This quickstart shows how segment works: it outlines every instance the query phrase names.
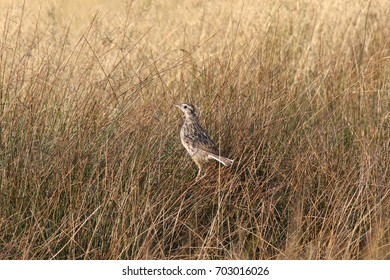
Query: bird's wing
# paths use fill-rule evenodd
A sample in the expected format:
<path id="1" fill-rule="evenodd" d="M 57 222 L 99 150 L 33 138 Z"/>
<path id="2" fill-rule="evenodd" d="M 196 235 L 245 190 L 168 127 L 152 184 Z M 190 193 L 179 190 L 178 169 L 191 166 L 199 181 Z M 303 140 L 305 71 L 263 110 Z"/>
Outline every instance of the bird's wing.
<path id="1" fill-rule="evenodd" d="M 194 141 L 196 144 L 196 148 L 197 148 L 206 152 L 212 153 L 218 155 L 219 153 L 216 145 L 209 136 L 203 128 L 198 124 L 197 123 L 195 130 L 195 136 L 196 140 Z"/>

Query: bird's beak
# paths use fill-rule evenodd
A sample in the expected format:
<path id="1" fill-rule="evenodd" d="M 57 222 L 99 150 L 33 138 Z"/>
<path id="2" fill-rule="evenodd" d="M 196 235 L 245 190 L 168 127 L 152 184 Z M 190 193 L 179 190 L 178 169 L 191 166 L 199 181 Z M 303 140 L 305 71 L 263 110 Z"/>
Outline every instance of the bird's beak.
<path id="1" fill-rule="evenodd" d="M 174 106 L 178 107 L 180 109 L 181 108 L 180 105 L 175 104 Z"/>

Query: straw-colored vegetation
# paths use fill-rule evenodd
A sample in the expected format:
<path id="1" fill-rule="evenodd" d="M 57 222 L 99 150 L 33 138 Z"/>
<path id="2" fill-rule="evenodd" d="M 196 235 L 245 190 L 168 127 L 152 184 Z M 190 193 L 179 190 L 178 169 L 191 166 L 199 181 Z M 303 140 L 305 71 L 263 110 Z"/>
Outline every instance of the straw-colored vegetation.
<path id="1" fill-rule="evenodd" d="M 118 1 L 109 5 L 71 6 L 81 1 L 54 1 L 1 4 L 0 27 L 0 259 L 390 259 L 390 114 L 390 7 L 387 0 L 367 1 L 289 1 L 218 1 L 136 0 Z M 180 102 L 192 102 L 199 108 L 201 121 L 226 156 L 235 159 L 233 167 L 229 169 L 212 162 L 205 178 L 195 183 L 196 167 L 178 140 L 183 114 L 172 105 Z"/>

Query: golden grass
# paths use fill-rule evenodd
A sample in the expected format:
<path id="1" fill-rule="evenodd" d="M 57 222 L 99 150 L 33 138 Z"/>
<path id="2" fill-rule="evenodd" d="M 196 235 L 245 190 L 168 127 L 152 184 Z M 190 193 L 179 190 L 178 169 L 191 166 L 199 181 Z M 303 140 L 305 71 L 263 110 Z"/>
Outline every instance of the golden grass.
<path id="1" fill-rule="evenodd" d="M 386 0 L 368 1 L 212 1 L 139 1 L 117 1 L 115 7 L 73 8 L 74 16 L 69 16 L 73 2 L 49 2 L 36 6 L 16 2 L 1 11 L 0 58 L 0 259 L 390 259 L 390 142 L 389 116 L 390 100 L 390 26 L 387 21 L 390 8 Z M 227 156 L 236 160 L 231 170 L 211 163 L 206 179 L 195 184 L 196 168 L 182 146 L 178 135 L 182 120 L 181 113 L 172 106 L 179 102 L 193 102 L 200 108 L 202 122 Z"/>

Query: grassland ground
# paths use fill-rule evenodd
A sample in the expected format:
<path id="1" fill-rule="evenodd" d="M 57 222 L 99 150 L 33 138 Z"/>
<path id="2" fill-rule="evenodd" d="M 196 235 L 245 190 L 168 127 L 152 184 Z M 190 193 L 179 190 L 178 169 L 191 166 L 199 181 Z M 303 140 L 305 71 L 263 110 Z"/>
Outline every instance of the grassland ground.
<path id="1" fill-rule="evenodd" d="M 142 0 L 136 1 L 114 1 L 108 6 L 102 1 L 87 1 L 82 5 L 75 1 L 8 1 L 2 1 L 0 16 L 0 259 L 390 259 L 390 36 L 390 7 L 387 0 L 367 1 L 291 1 L 210 1 Z M 199 109 L 201 121 L 226 156 L 236 160 L 231 168 L 210 164 L 206 178 L 194 183 L 197 169 L 181 145 L 179 137 L 182 115 L 173 105 L 182 102 L 194 103 Z"/>

